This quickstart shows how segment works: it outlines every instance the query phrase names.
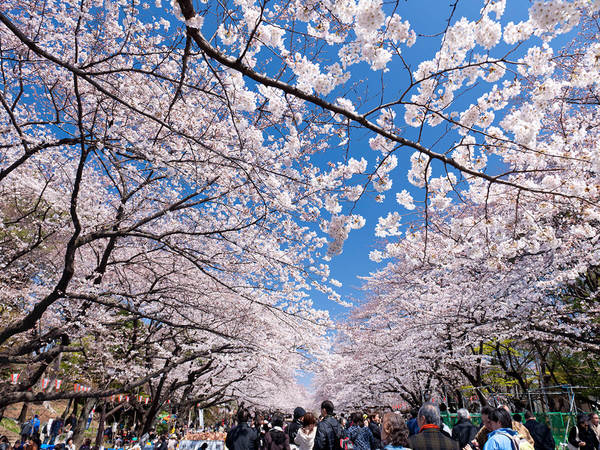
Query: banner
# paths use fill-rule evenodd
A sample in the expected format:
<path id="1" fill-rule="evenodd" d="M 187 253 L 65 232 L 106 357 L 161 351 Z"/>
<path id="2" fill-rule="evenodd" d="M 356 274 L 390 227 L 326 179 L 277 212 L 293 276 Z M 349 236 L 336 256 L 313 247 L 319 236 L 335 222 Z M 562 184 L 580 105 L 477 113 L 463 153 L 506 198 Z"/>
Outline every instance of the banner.
<path id="1" fill-rule="evenodd" d="M 78 384 L 74 384 L 74 390 L 75 392 L 79 392 L 81 390 L 81 386 Z"/>
<path id="2" fill-rule="evenodd" d="M 45 390 L 48 386 L 50 383 L 50 378 L 43 378 L 42 381 L 42 390 Z"/>
<path id="3" fill-rule="evenodd" d="M 202 444 L 206 443 L 207 445 L 206 450 L 224 450 L 225 446 L 223 441 L 216 441 L 212 440 L 206 441 L 199 441 L 181 440 L 177 449 L 182 450 L 201 450 Z"/>
<path id="4" fill-rule="evenodd" d="M 204 413 L 203 409 L 199 409 L 198 413 L 199 423 L 199 427 L 200 429 L 204 429 Z"/>
<path id="5" fill-rule="evenodd" d="M 56 390 L 60 389 L 62 382 L 62 380 L 56 379 L 55 382 L 55 388 Z"/>
<path id="6" fill-rule="evenodd" d="M 17 383 L 20 376 L 20 374 L 18 373 L 12 373 L 11 376 L 11 383 L 15 384 Z"/>

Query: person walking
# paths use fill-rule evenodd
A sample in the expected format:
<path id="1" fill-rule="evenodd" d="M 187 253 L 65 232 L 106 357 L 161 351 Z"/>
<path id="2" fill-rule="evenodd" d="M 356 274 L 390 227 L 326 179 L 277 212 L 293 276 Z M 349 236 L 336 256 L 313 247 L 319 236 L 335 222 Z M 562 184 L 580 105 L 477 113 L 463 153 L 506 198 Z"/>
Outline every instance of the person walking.
<path id="1" fill-rule="evenodd" d="M 32 420 L 27 420 L 21 424 L 20 433 L 21 438 L 22 442 L 26 442 L 28 438 L 32 437 L 33 431 L 33 427 Z"/>
<path id="2" fill-rule="evenodd" d="M 483 450 L 515 450 L 515 443 L 518 450 L 518 445 L 519 433 L 512 429 L 512 419 L 510 413 L 503 408 L 497 408 L 490 412 L 489 417 L 489 428 L 491 431 L 488 435 Z"/>
<path id="3" fill-rule="evenodd" d="M 288 435 L 290 444 L 294 444 L 296 436 L 298 432 L 303 426 L 303 418 L 306 412 L 302 407 L 296 407 L 293 412 L 293 420 L 287 427 L 286 431 Z"/>
<path id="4" fill-rule="evenodd" d="M 32 434 L 39 434 L 40 430 L 40 420 L 37 414 L 33 416 L 32 423 L 32 428 L 33 426 Z"/>
<path id="5" fill-rule="evenodd" d="M 384 445 L 384 450 L 407 450 L 409 445 L 408 436 L 409 438 L 409 431 L 407 425 L 400 415 L 392 412 L 384 413 L 381 430 L 382 445 Z"/>
<path id="6" fill-rule="evenodd" d="M 452 429 L 451 434 L 452 439 L 456 440 L 459 444 L 460 448 L 462 449 L 474 439 L 477 434 L 478 430 L 476 426 L 472 423 L 469 411 L 464 408 L 462 408 L 457 411 L 457 422 Z"/>
<path id="7" fill-rule="evenodd" d="M 280 415 L 274 415 L 271 421 L 272 427 L 265 435 L 263 447 L 263 450 L 290 450 L 290 442 L 288 434 L 283 431 L 283 417 Z"/>
<path id="8" fill-rule="evenodd" d="M 577 418 L 577 424 L 569 431 L 568 441 L 572 446 L 579 447 L 580 450 L 597 450 L 599 443 L 594 432 L 589 428 L 588 415 L 584 414 L 580 414 Z"/>
<path id="9" fill-rule="evenodd" d="M 493 410 L 495 409 L 489 406 L 486 406 L 481 409 L 481 421 L 482 425 L 475 437 L 471 442 L 471 447 L 477 450 L 482 450 L 487 440 L 488 436 L 492 431 L 490 427 L 489 417 Z"/>
<path id="10" fill-rule="evenodd" d="M 339 450 L 340 446 L 339 441 L 342 437 L 343 431 L 340 424 L 333 415 L 334 410 L 334 406 L 332 402 L 328 400 L 324 400 L 321 405 L 321 410 L 322 420 L 318 423 L 314 447 L 315 450 Z"/>
<path id="11" fill-rule="evenodd" d="M 61 418 L 60 417 L 56 417 L 53 421 L 50 430 L 50 436 L 49 445 L 53 445 L 55 441 L 57 436 L 61 433 L 63 427 L 63 423 Z"/>
<path id="12" fill-rule="evenodd" d="M 369 422 L 368 426 L 373 436 L 374 447 L 373 445 L 372 450 L 379 450 L 383 448 L 381 436 L 381 415 L 377 412 L 373 412 L 369 417 Z"/>
<path id="13" fill-rule="evenodd" d="M 406 424 L 408 428 L 409 432 L 409 436 L 416 435 L 419 431 L 418 423 L 417 419 L 418 413 L 418 409 L 414 408 L 411 408 L 410 413 L 411 417 L 407 422 Z"/>
<path id="14" fill-rule="evenodd" d="M 226 440 L 226 445 L 229 450 L 258 450 L 258 440 L 257 433 L 250 427 L 249 422 L 251 418 L 250 412 L 245 408 L 240 408 L 237 413 L 238 424 L 227 433 Z"/>
<path id="15" fill-rule="evenodd" d="M 546 425 L 537 421 L 531 411 L 525 411 L 525 423 L 524 425 L 528 430 L 534 441 L 534 450 L 554 450 L 556 446 L 555 440 L 549 427 Z"/>
<path id="16" fill-rule="evenodd" d="M 425 402 L 418 411 L 417 421 L 419 428 L 419 433 L 409 437 L 409 447 L 414 450 L 459 450 L 459 446 L 458 442 L 442 433 L 440 429 L 441 419 L 439 408 L 434 404 L 430 402 Z"/>
<path id="17" fill-rule="evenodd" d="M 374 437 L 369 427 L 365 423 L 362 413 L 356 412 L 351 414 L 351 424 L 347 431 L 347 435 L 354 445 L 354 450 L 371 450 L 375 445 Z"/>
<path id="18" fill-rule="evenodd" d="M 317 428 L 317 421 L 315 415 L 307 411 L 303 416 L 302 422 L 303 426 L 298 431 L 295 438 L 294 443 L 298 446 L 298 450 L 313 450 Z"/>

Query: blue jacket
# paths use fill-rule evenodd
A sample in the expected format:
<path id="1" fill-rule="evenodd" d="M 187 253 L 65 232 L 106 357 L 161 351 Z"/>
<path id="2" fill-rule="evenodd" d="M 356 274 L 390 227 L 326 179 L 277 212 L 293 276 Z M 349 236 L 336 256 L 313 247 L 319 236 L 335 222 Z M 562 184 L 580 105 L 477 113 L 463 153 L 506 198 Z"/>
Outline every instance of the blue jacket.
<path id="1" fill-rule="evenodd" d="M 489 434 L 483 450 L 514 450 L 513 440 L 508 435 L 518 438 L 518 434 L 515 430 L 507 428 L 501 428 L 494 431 Z"/>
<path id="2" fill-rule="evenodd" d="M 419 432 L 419 428 L 417 418 L 411 418 L 406 423 L 409 430 L 409 436 L 418 434 Z"/>

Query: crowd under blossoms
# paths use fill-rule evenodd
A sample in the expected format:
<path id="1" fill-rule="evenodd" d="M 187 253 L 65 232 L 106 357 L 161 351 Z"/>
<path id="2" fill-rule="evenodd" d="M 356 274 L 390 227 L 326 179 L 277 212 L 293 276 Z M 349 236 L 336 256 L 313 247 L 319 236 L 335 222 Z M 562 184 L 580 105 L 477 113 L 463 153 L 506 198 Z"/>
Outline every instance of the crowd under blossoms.
<path id="1" fill-rule="evenodd" d="M 598 82 L 600 78 L 599 1 L 532 1 L 527 17 L 514 21 L 510 2 L 489 0 L 460 18 L 461 2 L 451 5 L 440 34 L 430 38 L 412 26 L 400 3 L 387 5 L 373 0 L 267 2 L 239 0 L 230 3 L 174 0 L 171 5 L 145 1 L 79 0 L 5 0 L 0 7 L 0 298 L 0 361 L 21 374 L 19 383 L 0 382 L 0 407 L 24 400 L 80 398 L 90 411 L 97 399 L 145 388 L 154 400 L 145 412 L 151 418 L 169 398 L 178 397 L 187 408 L 201 401 L 208 405 L 234 398 L 268 404 L 303 395 L 297 379 L 300 370 L 314 370 L 317 391 L 345 405 L 358 391 L 363 398 L 400 393 L 415 402 L 424 392 L 443 391 L 446 384 L 484 387 L 487 374 L 499 369 L 506 347 L 530 345 L 574 351 L 599 352 L 595 273 L 600 262 L 598 245 Z M 378 248 L 363 251 L 382 268 L 365 276 L 365 301 L 353 308 L 347 321 L 335 323 L 312 299 L 316 291 L 349 306 L 330 270 L 353 232 L 367 223 L 354 209 L 363 202 L 381 203 L 381 217 L 374 227 Z M 37 388 L 42 377 L 69 377 L 73 370 L 83 374 L 91 392 L 43 392 Z M 435 38 L 436 50 L 417 61 L 408 61 L 411 49 Z M 584 281 L 590 287 L 579 296 L 569 292 Z M 375 367 L 363 379 L 365 363 Z M 362 152 L 364 138 L 373 152 Z"/>

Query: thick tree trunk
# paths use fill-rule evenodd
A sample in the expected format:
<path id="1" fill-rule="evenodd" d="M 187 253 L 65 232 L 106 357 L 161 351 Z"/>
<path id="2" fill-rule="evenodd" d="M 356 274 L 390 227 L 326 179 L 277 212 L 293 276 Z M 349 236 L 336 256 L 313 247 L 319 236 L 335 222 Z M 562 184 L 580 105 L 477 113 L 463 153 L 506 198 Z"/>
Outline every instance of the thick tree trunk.
<path id="1" fill-rule="evenodd" d="M 73 398 L 69 399 L 66 407 L 61 416 L 61 418 L 64 422 L 70 410 L 73 402 Z"/>
<path id="2" fill-rule="evenodd" d="M 76 399 L 74 402 L 73 406 L 73 410 L 71 414 L 72 415 L 76 417 L 77 417 L 78 413 L 79 405 L 80 404 L 79 400 Z"/>
<path id="3" fill-rule="evenodd" d="M 98 423 L 98 429 L 96 437 L 95 445 L 98 449 L 102 446 L 103 442 L 103 436 L 106 417 L 106 402 L 103 402 Z"/>
<path id="4" fill-rule="evenodd" d="M 154 393 L 150 407 L 147 412 L 144 418 L 144 422 L 142 430 L 140 431 L 140 435 L 147 433 L 151 430 L 154 423 L 156 414 L 158 413 L 159 408 L 159 404 L 165 381 L 167 377 L 167 372 L 161 378 L 158 384 Z"/>
<path id="5" fill-rule="evenodd" d="M 18 419 L 18 423 L 21 424 L 27 419 L 28 407 L 28 403 L 26 402 L 24 402 L 20 413 Z"/>
<path id="6" fill-rule="evenodd" d="M 73 430 L 73 434 L 72 438 L 77 449 L 81 446 L 83 440 L 85 428 L 87 421 L 88 417 L 96 402 L 96 399 L 90 398 L 85 400 L 85 401 L 82 405 L 81 411 L 78 418 L 75 426 Z"/>

